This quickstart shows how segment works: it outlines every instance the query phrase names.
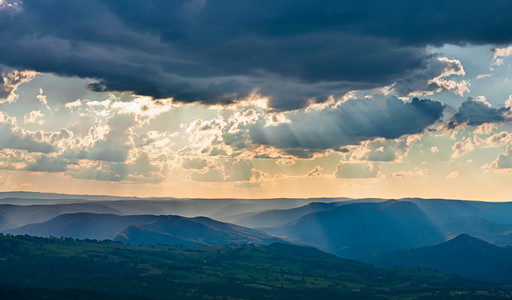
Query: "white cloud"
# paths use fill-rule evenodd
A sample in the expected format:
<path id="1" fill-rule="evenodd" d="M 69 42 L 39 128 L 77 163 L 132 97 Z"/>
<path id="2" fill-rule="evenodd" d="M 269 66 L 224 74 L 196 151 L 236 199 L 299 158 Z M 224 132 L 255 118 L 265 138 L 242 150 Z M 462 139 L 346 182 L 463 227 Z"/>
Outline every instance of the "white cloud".
<path id="1" fill-rule="evenodd" d="M 485 143 L 484 141 L 485 146 L 490 147 L 497 147 L 509 144 L 512 142 L 512 133 L 510 133 L 506 131 L 502 131 L 502 132 L 497 133 L 485 139 Z"/>
<path id="2" fill-rule="evenodd" d="M 316 165 L 313 169 L 308 172 L 307 175 L 309 177 L 317 177 L 321 176 L 324 169 L 324 168 L 318 165 Z"/>
<path id="3" fill-rule="evenodd" d="M 11 12 L 12 13 L 17 13 L 21 11 L 22 9 L 22 1 L 16 0 L 0 0 L 0 11 L 7 10 Z"/>
<path id="4" fill-rule="evenodd" d="M 504 57 L 508 57 L 512 55 L 512 45 L 507 47 L 501 48 L 493 48 L 492 50 L 494 53 L 493 61 L 491 65 L 494 66 L 498 66 L 503 65 L 504 61 L 503 59 Z"/>
<path id="5" fill-rule="evenodd" d="M 486 165 L 482 166 L 482 168 L 487 169 L 491 168 L 498 169 L 512 169 L 512 147 L 509 145 L 504 153 L 500 153 L 495 160 Z"/>
<path id="6" fill-rule="evenodd" d="M 366 163 L 347 163 L 345 162 L 338 165 L 335 173 L 335 177 L 340 178 L 371 178 L 376 177 L 380 174 L 381 170 L 381 164 L 377 163 L 370 162 Z"/>
<path id="7" fill-rule="evenodd" d="M 29 152 L 40 152 L 45 153 L 54 152 L 56 147 L 43 141 L 37 141 L 37 133 L 31 133 L 18 126 L 16 122 L 16 118 L 10 116 L 6 113 L 0 110 L 0 149 L 19 149 L 26 150 Z"/>
<path id="8" fill-rule="evenodd" d="M 495 58 L 507 57 L 512 55 L 512 45 L 504 48 L 496 48 L 492 49 L 494 53 L 494 58 L 497 59 Z"/>
<path id="9" fill-rule="evenodd" d="M 459 176 L 459 172 L 457 171 L 453 171 L 451 172 L 447 175 L 446 176 L 447 179 L 453 179 L 458 177 Z"/>
<path id="10" fill-rule="evenodd" d="M 39 92 L 39 93 L 36 97 L 45 107 L 48 110 L 50 110 L 50 108 L 48 104 L 46 95 L 43 94 L 43 91 L 40 87 Z"/>
<path id="11" fill-rule="evenodd" d="M 493 131 L 498 128 L 496 124 L 494 123 L 484 123 L 476 127 L 476 128 L 473 133 L 487 135 L 491 133 Z"/>
<path id="12" fill-rule="evenodd" d="M 476 75 L 476 79 L 481 79 L 486 78 L 491 76 L 491 74 L 481 74 L 477 76 Z"/>
<path id="13" fill-rule="evenodd" d="M 441 57 L 431 61 L 428 65 L 426 69 L 415 72 L 409 76 L 398 81 L 390 88 L 390 92 L 395 94 L 400 97 L 432 95 L 436 92 L 440 92 L 447 91 L 452 92 L 460 96 L 469 91 L 470 82 L 466 80 L 457 81 L 451 77 L 456 76 L 465 76 L 465 72 L 463 66 L 459 60 L 455 59 L 449 59 L 446 57 Z"/>
<path id="14" fill-rule="evenodd" d="M 15 92 L 19 85 L 28 82 L 38 75 L 38 73 L 33 71 L 21 71 L 13 69 L 7 68 L 2 68 L 0 65 L 0 70 L 2 71 L 0 83 L 0 103 L 10 103 L 15 102 L 18 96 Z"/>
<path id="15" fill-rule="evenodd" d="M 487 100 L 485 96 L 481 95 L 479 96 L 478 96 L 474 99 L 473 100 L 473 101 L 482 103 L 483 104 L 490 108 L 491 107 L 493 106 L 487 101 Z"/>
<path id="16" fill-rule="evenodd" d="M 505 107 L 510 109 L 511 107 L 512 109 L 512 93 L 505 102 L 504 108 Z"/>
<path id="17" fill-rule="evenodd" d="M 24 123 L 27 124 L 32 123 L 36 124 L 41 125 L 45 122 L 44 117 L 45 117 L 44 114 L 37 110 L 38 111 L 34 110 L 24 116 Z"/>
<path id="18" fill-rule="evenodd" d="M 458 158 L 469 152 L 474 151 L 475 147 L 471 138 L 467 138 L 466 140 L 456 142 L 452 147 L 453 152 L 451 157 L 454 158 Z"/>
<path id="19" fill-rule="evenodd" d="M 65 103 L 64 107 L 70 110 L 72 110 L 81 106 L 82 104 L 82 103 L 81 99 L 76 99 L 76 100 L 71 102 Z"/>
<path id="20" fill-rule="evenodd" d="M 408 178 L 418 176 L 426 176 L 424 175 L 428 174 L 428 169 L 422 169 L 416 168 L 413 170 L 404 171 L 394 172 L 392 175 L 393 177 L 398 178 Z"/>

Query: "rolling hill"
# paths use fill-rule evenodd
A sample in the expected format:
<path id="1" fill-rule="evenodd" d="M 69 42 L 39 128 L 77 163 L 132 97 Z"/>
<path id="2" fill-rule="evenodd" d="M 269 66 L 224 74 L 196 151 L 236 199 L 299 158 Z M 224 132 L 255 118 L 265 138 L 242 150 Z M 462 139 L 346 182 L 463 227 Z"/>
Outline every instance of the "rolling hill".
<path id="1" fill-rule="evenodd" d="M 343 202 L 335 202 L 329 203 L 317 202 L 313 202 L 303 206 L 289 209 L 275 210 L 270 210 L 248 214 L 234 220 L 233 223 L 239 225 L 253 228 L 264 227 L 272 227 L 282 225 L 293 221 L 308 214 L 323 211 L 330 210 L 344 204 Z"/>
<path id="2" fill-rule="evenodd" d="M 512 284 L 512 247 L 500 247 L 471 236 L 464 234 L 445 242 L 433 246 L 423 247 L 407 251 L 400 251 L 384 255 L 372 261 L 375 264 L 386 267 L 400 265 L 412 267 L 422 267 L 434 269 L 450 274 L 454 274 L 474 279 L 507 283 Z"/>
<path id="3" fill-rule="evenodd" d="M 77 213 L 61 215 L 42 223 L 28 225 L 11 230 L 5 232 L 16 235 L 28 234 L 34 236 L 48 237 L 52 236 L 102 240 L 112 239 L 130 244 L 137 244 L 150 245 L 159 244 L 177 245 L 181 244 L 190 246 L 207 245 L 254 244 L 268 244 L 282 240 L 260 231 L 239 226 L 220 222 L 204 217 L 189 218 L 178 216 L 159 216 L 149 215 L 123 216 L 108 214 Z"/>
<path id="4" fill-rule="evenodd" d="M 434 244 L 445 240 L 443 233 L 436 227 L 416 204 L 406 201 L 390 201 L 376 203 L 355 203 L 344 205 L 331 210 L 309 214 L 291 223 L 281 226 L 262 229 L 267 232 L 312 246 L 346 258 L 366 260 L 374 256 L 401 249 L 410 249 L 422 246 Z"/>

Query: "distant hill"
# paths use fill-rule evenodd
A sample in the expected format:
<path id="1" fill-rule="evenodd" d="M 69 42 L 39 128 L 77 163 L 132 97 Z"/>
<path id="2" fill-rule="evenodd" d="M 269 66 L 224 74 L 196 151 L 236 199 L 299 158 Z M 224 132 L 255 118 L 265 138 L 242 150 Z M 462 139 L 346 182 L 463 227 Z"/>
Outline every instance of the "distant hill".
<path id="1" fill-rule="evenodd" d="M 278 235 L 301 244 L 306 244 L 351 259 L 367 260 L 385 253 L 436 244 L 461 234 L 469 234 L 500 246 L 512 245 L 512 202 L 496 203 L 456 200 L 408 198 L 400 200 L 332 198 L 292 199 L 187 199 L 165 198 L 127 198 L 109 197 L 16 192 L 0 193 L 0 201 L 55 201 L 57 204 L 18 205 L 0 204 L 0 232 L 16 232 L 42 235 L 71 236 L 83 238 L 110 239 L 114 238 L 127 242 L 128 237 L 132 243 L 144 244 L 150 239 L 190 245 L 205 245 L 201 240 L 188 240 L 183 236 L 177 236 L 165 231 L 155 231 L 144 218 L 136 221 L 135 215 L 177 215 L 190 218 L 204 216 L 250 228 L 263 230 L 269 233 Z M 76 213 L 86 213 L 131 216 L 120 221 L 109 219 L 104 222 L 95 217 L 90 222 L 60 219 L 56 217 Z M 21 197 L 27 198 L 1 198 L 2 196 Z M 158 221 L 154 226 L 168 221 Z"/>
<path id="2" fill-rule="evenodd" d="M 89 213 L 123 214 L 120 211 L 107 205 L 100 203 L 96 203 L 74 203 L 66 204 L 44 205 L 12 205 L 8 204 L 0 205 L 0 214 L 8 218 L 11 222 L 17 226 L 20 226 L 47 221 L 59 215 L 64 214 L 84 212 Z M 7 225 L 4 229 L 10 229 Z"/>
<path id="3" fill-rule="evenodd" d="M 69 237 L 83 239 L 87 238 L 100 240 L 111 239 L 120 231 L 126 227 L 135 224 L 141 224 L 153 221 L 157 217 L 148 215 L 136 216 L 123 216 L 111 214 L 81 213 L 73 213 L 71 214 L 63 214 L 44 222 L 27 225 L 10 230 L 5 231 L 5 233 L 17 235 L 29 234 L 33 236 L 48 237 L 52 236 L 57 237 Z"/>
<path id="4" fill-rule="evenodd" d="M 0 213 L 0 231 L 7 229 L 16 227 L 18 226 L 10 217 Z"/>
<path id="5" fill-rule="evenodd" d="M 272 210 L 254 213 L 240 217 L 242 218 L 235 219 L 233 223 L 243 226 L 255 228 L 262 227 L 272 227 L 282 225 L 294 221 L 299 218 L 304 216 L 304 215 L 321 211 L 330 210 L 344 204 L 343 202 L 324 203 L 322 202 L 315 202 L 296 208 L 277 210 Z"/>
<path id="6" fill-rule="evenodd" d="M 10 192 L 0 192 L 0 203 L 5 204 L 8 199 L 11 199 L 19 201 L 17 204 L 22 204 L 21 202 L 25 202 L 24 204 L 49 204 L 48 201 L 54 201 L 54 204 L 59 203 L 60 200 L 65 201 L 69 200 L 90 201 L 106 200 L 137 199 L 137 197 L 124 197 L 120 196 L 98 195 L 79 195 L 71 194 L 49 193 L 32 192 L 18 191 L 14 191 Z"/>
<path id="7" fill-rule="evenodd" d="M 284 209 L 267 210 L 258 212 L 241 214 L 238 216 L 230 216 L 229 221 L 238 225 L 254 228 L 273 227 L 283 225 L 294 221 L 308 214 L 323 211 L 331 210 L 340 206 L 353 203 L 380 202 L 387 201 L 379 198 L 372 198 L 358 199 L 356 200 L 348 198 L 336 198 L 337 201 L 321 202 L 313 202 L 299 207 Z"/>
<path id="8" fill-rule="evenodd" d="M 84 238 L 100 240 L 111 239 L 130 244 L 154 245 L 159 244 L 196 246 L 203 245 L 257 244 L 268 244 L 282 240 L 260 231 L 220 222 L 203 217 L 189 218 L 178 216 L 156 216 L 152 215 L 122 216 L 110 214 L 76 213 L 60 215 L 48 221 L 29 225 L 6 231 L 6 233 L 18 235 L 28 234 L 34 236 L 48 237 L 52 236 L 59 237 Z"/>
<path id="9" fill-rule="evenodd" d="M 273 237 L 263 232 L 257 230 L 246 228 L 231 224 L 219 222 L 205 217 L 187 218 L 175 216 L 162 216 L 150 222 L 143 224 L 129 226 L 118 233 L 113 240 L 136 245 L 149 245 L 162 244 L 173 245 L 196 246 L 228 245 L 233 244 L 248 244 L 263 245 L 284 240 Z"/>
<path id="10" fill-rule="evenodd" d="M 448 241 L 432 246 L 424 247 L 407 251 L 400 251 L 384 255 L 372 261 L 377 265 L 386 267 L 400 265 L 412 267 L 423 267 L 435 269 L 443 272 L 480 280 L 500 282 L 512 284 L 512 247 L 498 247 L 482 240 L 465 234 L 456 237 Z"/>
<path id="11" fill-rule="evenodd" d="M 401 249 L 410 249 L 422 246 L 434 244 L 445 240 L 443 233 L 436 227 L 416 204 L 406 201 L 391 201 L 376 203 L 356 203 L 344 205 L 331 210 L 309 214 L 292 223 L 278 227 L 262 228 L 267 232 L 296 241 L 307 244 L 343 257 L 361 260 L 366 260 L 374 256 Z"/>
<path id="12" fill-rule="evenodd" d="M 0 214 L 9 219 L 14 226 L 20 226 L 47 221 L 59 215 L 80 212 L 125 215 L 141 215 L 145 214 L 158 215 L 180 215 L 190 217 L 213 214 L 214 211 L 222 210 L 224 206 L 232 204 L 223 200 L 213 200 L 209 202 L 206 200 L 195 200 L 171 200 L 167 201 L 155 200 L 132 200 L 98 201 L 78 203 L 71 203 L 24 205 L 0 204 Z M 293 201 L 281 205 L 294 205 Z M 12 227 L 6 226 L 0 229 L 0 230 L 9 229 Z M 247 209 L 249 209 L 247 205 L 243 205 Z M 256 210 L 256 207 L 251 208 Z"/>
<path id="13" fill-rule="evenodd" d="M 498 245 L 512 245 L 512 202 L 493 202 L 471 201 L 457 200 L 435 199 L 426 199 L 410 198 L 406 200 L 416 203 L 427 215 L 438 228 L 449 238 L 462 234 L 467 234 L 478 237 L 485 240 Z"/>
<path id="14" fill-rule="evenodd" d="M 469 216 L 467 217 L 454 217 L 451 219 L 446 221 L 440 226 L 441 228 L 447 236 L 452 238 L 461 234 L 466 234 L 480 238 L 494 244 L 503 246 L 508 245 L 512 245 L 512 225 L 508 224 L 503 224 L 483 218 Z"/>
<path id="15" fill-rule="evenodd" d="M 205 216 L 225 221 L 232 215 L 253 213 L 257 211 L 272 209 L 286 209 L 304 205 L 314 200 L 306 199 L 187 199 L 165 198 L 136 198 L 118 199 L 114 197 L 106 199 L 97 199 L 93 201 L 86 197 L 82 199 L 72 194 L 70 199 L 60 198 L 56 199 L 18 198 L 1 198 L 0 192 L 0 214 L 10 218 L 13 222 L 19 226 L 46 221 L 61 214 L 80 212 L 105 213 L 125 215 L 140 215 L 144 214 L 159 215 L 179 215 L 188 217 Z M 42 194 L 49 197 L 54 194 Z M 34 196 L 40 196 L 36 192 Z"/>
<path id="16" fill-rule="evenodd" d="M 106 241 L 41 238 L 26 236 L 0 236 L 0 295 L 7 299 L 121 299 L 251 299 L 419 299 L 446 299 L 459 294 L 474 297 L 485 295 L 492 297 L 504 296 L 507 286 L 470 280 L 448 275 L 433 270 L 402 268 L 384 269 L 354 261 L 345 260 L 315 249 L 277 243 L 261 247 L 255 246 L 176 247 L 162 246 L 141 247 Z"/>

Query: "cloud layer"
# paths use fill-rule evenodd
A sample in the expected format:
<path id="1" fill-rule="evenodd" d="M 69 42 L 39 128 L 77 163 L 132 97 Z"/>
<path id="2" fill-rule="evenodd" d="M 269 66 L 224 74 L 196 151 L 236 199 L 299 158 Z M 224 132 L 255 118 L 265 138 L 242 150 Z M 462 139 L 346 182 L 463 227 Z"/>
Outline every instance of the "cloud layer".
<path id="1" fill-rule="evenodd" d="M 409 102 L 404 102 L 396 98 L 383 99 L 373 98 L 369 99 L 350 100 L 342 104 L 338 108 L 306 112 L 299 112 L 289 117 L 292 122 L 280 124 L 276 126 L 256 127 L 251 130 L 250 135 L 253 143 L 271 145 L 280 148 L 326 149 L 358 144 L 363 141 L 378 138 L 394 139 L 403 135 L 420 133 L 442 117 L 443 111 L 443 106 L 440 102 L 415 98 Z"/>
<path id="2" fill-rule="evenodd" d="M 370 0 L 360 1 L 324 1 L 320 3 L 302 0 L 258 1 L 254 0 L 230 1 L 189 0 L 185 1 L 134 0 L 129 2 L 94 0 L 85 2 L 26 0 L 22 2 L 10 0 L 11 5 L 0 9 L 0 63 L 11 67 L 94 79 L 89 86 L 94 91 L 129 91 L 158 98 L 172 97 L 184 102 L 227 103 L 246 96 L 255 89 L 271 97 L 271 106 L 281 111 L 303 107 L 312 98 L 322 102 L 330 95 L 341 95 L 350 90 L 371 88 L 390 84 L 419 70 L 431 70 L 430 63 L 434 58 L 426 50 L 427 45 L 505 43 L 512 41 L 512 6 L 509 1 L 387 1 Z M 454 88 L 437 84 L 428 86 L 429 90 Z"/>

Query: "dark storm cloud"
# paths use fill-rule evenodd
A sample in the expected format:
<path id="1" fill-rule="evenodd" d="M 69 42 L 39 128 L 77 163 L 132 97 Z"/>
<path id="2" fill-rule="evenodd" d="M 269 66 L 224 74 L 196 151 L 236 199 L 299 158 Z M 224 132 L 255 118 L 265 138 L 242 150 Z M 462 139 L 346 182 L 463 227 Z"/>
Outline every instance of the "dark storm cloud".
<path id="1" fill-rule="evenodd" d="M 372 99 L 350 100 L 335 109 L 328 109 L 319 111 L 299 112 L 289 117 L 292 122 L 273 126 L 264 127 L 260 126 L 252 129 L 250 133 L 252 142 L 258 144 L 272 145 L 278 148 L 293 148 L 322 149 L 337 148 L 342 146 L 358 144 L 362 141 L 380 137 L 390 139 L 398 138 L 403 135 L 419 133 L 442 117 L 443 111 L 443 106 L 440 102 L 428 100 L 420 100 L 415 98 L 410 102 L 404 102 L 396 98 L 387 99 Z"/>
<path id="2" fill-rule="evenodd" d="M 281 110 L 303 107 L 310 97 L 321 101 L 331 94 L 339 95 L 349 90 L 371 88 L 391 83 L 415 70 L 425 68 L 430 58 L 425 51 L 425 45 L 441 45 L 445 43 L 507 43 L 512 41 L 512 1 L 450 0 L 409 1 L 403 0 L 389 1 L 369 0 L 365 1 L 245 0 L 235 1 L 219 0 L 215 1 L 199 0 L 177 1 L 150 0 L 116 1 L 112 0 L 70 1 L 57 0 L 51 1 L 25 0 L 18 10 L 0 10 L 0 63 L 16 68 L 98 79 L 89 88 L 100 91 L 110 90 L 129 91 L 158 98 L 172 97 L 185 102 L 226 103 L 245 96 L 255 88 L 272 97 L 272 107 Z"/>
<path id="3" fill-rule="evenodd" d="M 469 98 L 462 103 L 458 110 L 454 115 L 449 123 L 449 127 L 452 128 L 456 127 L 458 124 L 479 125 L 486 123 L 497 123 L 505 121 L 505 115 L 509 113 L 511 109 L 504 107 L 498 109 L 491 107 L 486 103 L 472 99 L 473 98 Z"/>

